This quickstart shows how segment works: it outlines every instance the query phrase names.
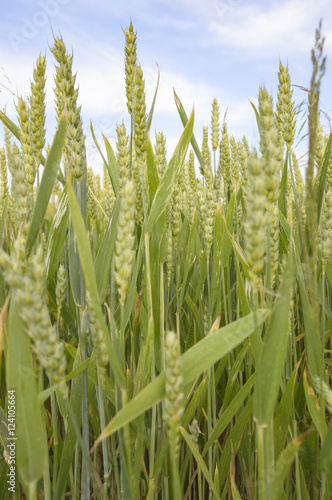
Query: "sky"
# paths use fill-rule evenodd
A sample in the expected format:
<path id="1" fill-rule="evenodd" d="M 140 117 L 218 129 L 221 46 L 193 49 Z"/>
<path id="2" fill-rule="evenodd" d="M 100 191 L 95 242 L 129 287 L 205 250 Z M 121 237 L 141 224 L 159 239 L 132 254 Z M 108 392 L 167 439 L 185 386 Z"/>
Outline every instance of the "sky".
<path id="1" fill-rule="evenodd" d="M 332 116 L 332 95 L 330 91 L 332 43 L 332 2 L 328 0 L 153 0 L 29 0 L 5 0 L 0 19 L 0 107 L 17 123 L 15 105 L 18 95 L 28 98 L 35 62 L 40 53 L 47 57 L 47 139 L 50 143 L 56 127 L 53 88 L 55 62 L 50 49 L 55 36 L 61 34 L 68 50 L 74 54 L 73 68 L 76 73 L 89 164 L 97 173 L 101 173 L 102 161 L 91 137 L 90 126 L 91 121 L 102 148 L 102 132 L 115 148 L 116 126 L 124 121 L 128 132 L 130 123 L 126 106 L 124 67 L 124 30 L 132 20 L 137 36 L 138 59 L 144 73 L 148 111 L 156 88 L 159 66 L 160 82 L 150 135 L 153 143 L 155 132 L 163 131 L 166 137 L 168 156 L 170 158 L 183 131 L 183 127 L 174 102 L 173 89 L 178 94 L 188 115 L 194 105 L 195 113 L 194 131 L 197 141 L 201 145 L 203 125 L 207 125 L 210 130 L 212 102 L 214 98 L 218 99 L 221 123 L 225 115 L 229 134 L 240 140 L 245 134 L 251 147 L 258 146 L 258 133 L 254 113 L 249 101 L 257 104 L 258 89 L 263 84 L 276 102 L 279 61 L 288 66 L 294 91 L 293 98 L 297 105 L 306 100 L 312 71 L 311 54 L 318 22 L 322 18 L 322 33 L 325 38 L 324 53 L 327 58 L 326 72 L 322 82 L 320 104 L 322 124 L 326 133 L 330 132 L 328 116 Z M 307 139 L 298 140 L 305 134 L 305 127 L 295 141 L 298 158 L 308 150 Z M 0 145 L 4 137 L 0 132 Z"/>

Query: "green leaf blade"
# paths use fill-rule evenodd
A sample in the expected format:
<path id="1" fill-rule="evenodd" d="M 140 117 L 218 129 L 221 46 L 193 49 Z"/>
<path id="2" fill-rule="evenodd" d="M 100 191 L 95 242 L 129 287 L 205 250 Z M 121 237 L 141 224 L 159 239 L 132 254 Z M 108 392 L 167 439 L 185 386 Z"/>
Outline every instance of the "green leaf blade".
<path id="1" fill-rule="evenodd" d="M 268 425 L 272 421 L 275 406 L 277 401 L 280 383 L 285 361 L 287 349 L 287 340 L 289 315 L 292 285 L 293 281 L 293 269 L 291 255 L 289 256 L 284 275 L 273 310 L 271 320 L 264 340 L 263 347 L 257 371 L 257 379 L 255 389 L 255 398 L 254 413 L 259 423 Z"/>
<path id="2" fill-rule="evenodd" d="M 192 135 L 194 122 L 194 108 L 189 120 L 185 128 L 168 166 L 167 167 L 162 178 L 161 178 L 152 203 L 145 231 L 150 232 L 165 209 L 166 206 L 171 197 L 175 183 L 180 173 L 180 169 L 183 164 L 190 140 Z"/>
<path id="3" fill-rule="evenodd" d="M 90 295 L 91 302 L 93 307 L 100 327 L 103 332 L 105 341 L 107 346 L 111 365 L 118 382 L 122 387 L 125 385 L 124 375 L 121 370 L 120 365 L 110 340 L 110 338 L 107 327 L 104 320 L 103 314 L 101 309 L 93 262 L 90 246 L 84 223 L 72 185 L 68 183 L 68 192 L 70 212 L 77 242 L 78 252 L 87 289 Z"/>
<path id="4" fill-rule="evenodd" d="M 184 385 L 188 385 L 198 376 L 210 367 L 253 333 L 255 325 L 253 312 L 244 318 L 238 320 L 210 334 L 191 348 L 191 349 L 181 356 L 183 380 Z M 101 441 L 143 413 L 154 405 L 160 402 L 165 396 L 165 372 L 163 371 L 156 379 L 147 386 L 133 399 L 111 420 L 97 440 L 95 446 Z M 257 317 L 258 324 L 263 323 L 270 311 L 265 310 L 257 310 Z"/>
<path id="5" fill-rule="evenodd" d="M 38 235 L 39 230 L 43 222 L 49 201 L 59 168 L 66 136 L 67 121 L 65 116 L 61 116 L 59 122 L 57 130 L 49 153 L 46 162 L 42 178 L 40 183 L 34 208 L 30 227 L 26 243 L 26 250 L 28 255 L 29 255 Z"/>
<path id="6" fill-rule="evenodd" d="M 8 325 L 7 381 L 7 389 L 15 391 L 15 442 L 17 465 L 20 474 L 25 484 L 32 484 L 39 480 L 43 474 L 46 450 L 46 433 L 43 423 L 40 405 L 38 401 L 37 388 L 31 353 L 30 341 L 26 333 L 24 324 L 20 317 L 18 304 L 12 297 L 10 307 Z"/>

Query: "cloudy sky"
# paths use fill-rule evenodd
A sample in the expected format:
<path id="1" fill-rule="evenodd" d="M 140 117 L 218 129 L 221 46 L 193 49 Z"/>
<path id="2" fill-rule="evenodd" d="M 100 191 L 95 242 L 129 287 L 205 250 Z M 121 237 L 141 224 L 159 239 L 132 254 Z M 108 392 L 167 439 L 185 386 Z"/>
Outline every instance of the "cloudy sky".
<path id="1" fill-rule="evenodd" d="M 322 86 L 320 107 L 327 116 L 332 116 L 332 96 L 330 91 L 332 43 L 332 2 L 328 0 L 124 0 L 117 1 L 97 0 L 10 0 L 2 10 L 0 21 L 0 109 L 6 108 L 7 114 L 15 120 L 15 95 L 28 96 L 34 63 L 40 53 L 46 54 L 48 67 L 47 94 L 47 122 L 50 139 L 55 129 L 53 95 L 54 60 L 50 50 L 54 35 L 61 33 L 68 49 L 74 52 L 74 65 L 80 90 L 79 96 L 87 141 L 89 165 L 99 171 L 101 162 L 91 140 L 89 125 L 91 120 L 98 137 L 103 133 L 114 143 L 116 125 L 124 121 L 128 125 L 124 81 L 124 29 L 128 26 L 131 18 L 138 37 L 138 57 L 145 76 L 148 108 L 152 100 L 157 80 L 157 64 L 160 69 L 160 86 L 151 130 L 152 140 L 156 131 L 163 131 L 167 138 L 168 152 L 170 157 L 183 130 L 174 102 L 173 87 L 188 113 L 195 106 L 195 135 L 201 144 L 203 125 L 210 125 L 212 99 L 218 99 L 222 119 L 227 109 L 228 132 L 238 139 L 245 134 L 251 146 L 257 145 L 258 134 L 254 116 L 249 100 L 256 103 L 259 86 L 264 84 L 275 100 L 277 92 L 277 76 L 279 60 L 288 65 L 294 89 L 294 98 L 297 105 L 308 97 L 301 87 L 309 87 L 312 68 L 310 54 L 319 20 L 323 19 L 327 68 Z M 297 148 L 298 156 L 306 150 L 307 144 L 304 139 Z M 329 133 L 329 123 L 324 114 L 322 118 L 325 131 Z"/>

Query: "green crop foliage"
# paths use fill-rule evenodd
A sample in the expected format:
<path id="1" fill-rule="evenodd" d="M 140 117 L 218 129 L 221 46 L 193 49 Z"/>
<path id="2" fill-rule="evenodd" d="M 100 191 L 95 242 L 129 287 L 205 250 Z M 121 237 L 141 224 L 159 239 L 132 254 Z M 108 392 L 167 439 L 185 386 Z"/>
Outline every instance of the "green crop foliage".
<path id="1" fill-rule="evenodd" d="M 64 40 L 55 39 L 52 51 L 57 63 L 55 94 L 57 125 L 52 144 L 44 149 L 44 94 L 34 84 L 29 105 L 19 98 L 17 124 L 0 111 L 5 130 L 5 144 L 0 149 L 0 453 L 0 499 L 133 499 L 166 500 L 245 499 L 254 500 L 303 499 L 330 499 L 332 494 L 332 360 L 332 251 L 331 220 L 332 138 L 322 135 L 319 118 L 319 91 L 325 67 L 322 32 L 318 27 L 312 54 L 313 74 L 308 95 L 309 154 L 306 173 L 302 176 L 293 146 L 296 123 L 289 68 L 277 63 L 279 90 L 276 104 L 263 86 L 258 91 L 258 108 L 253 105 L 260 141 L 251 151 L 246 138 L 234 139 L 225 122 L 219 123 L 224 103 L 212 102 L 211 130 L 205 127 L 202 149 L 194 135 L 195 112 L 187 113 L 175 92 L 174 111 L 183 122 L 183 132 L 168 161 L 167 139 L 161 131 L 151 140 L 150 129 L 158 92 L 158 83 L 151 108 L 145 109 L 144 69 L 137 64 L 137 36 L 131 23 L 125 34 L 125 83 L 131 127 L 118 126 L 116 152 L 106 137 L 100 146 L 90 125 L 104 167 L 102 184 L 92 165 L 87 166 L 81 111 L 77 104 L 79 88 L 71 71 L 73 56 L 67 54 Z M 35 74 L 44 80 L 45 59 L 38 59 Z"/>

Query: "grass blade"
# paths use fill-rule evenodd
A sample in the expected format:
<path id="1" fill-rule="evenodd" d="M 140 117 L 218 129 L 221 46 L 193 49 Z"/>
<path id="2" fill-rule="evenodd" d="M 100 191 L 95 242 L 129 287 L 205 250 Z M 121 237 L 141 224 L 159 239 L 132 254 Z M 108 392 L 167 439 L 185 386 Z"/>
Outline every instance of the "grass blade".
<path id="1" fill-rule="evenodd" d="M 150 137 L 148 141 L 147 156 L 147 170 L 149 190 L 149 200 L 151 204 L 152 202 L 158 187 L 159 183 L 159 178 L 154 155 L 153 148 Z"/>
<path id="2" fill-rule="evenodd" d="M 232 454 L 230 468 L 230 474 L 231 488 L 232 496 L 233 500 L 241 500 L 241 496 L 238 490 L 236 483 L 235 472 L 236 472 L 235 467 L 235 459 L 233 447 L 232 445 Z"/>
<path id="3" fill-rule="evenodd" d="M 91 357 L 82 362 L 75 368 L 65 377 L 65 381 L 67 382 L 73 379 L 79 375 L 86 369 L 88 368 L 92 360 L 92 358 Z M 58 387 L 55 385 L 53 385 L 38 393 L 38 399 L 40 404 L 43 404 L 56 389 Z"/>
<path id="4" fill-rule="evenodd" d="M 107 346 L 111 366 L 118 382 L 123 388 L 125 384 L 124 376 L 121 370 L 120 365 L 114 351 L 103 315 L 100 304 L 93 263 L 91 251 L 82 216 L 71 184 L 68 184 L 68 191 L 70 212 L 75 232 L 80 259 L 87 289 L 90 295 L 92 306 L 94 309 L 99 325 L 104 334 L 104 338 Z"/>
<path id="5" fill-rule="evenodd" d="M 308 371 L 306 368 L 303 375 L 303 383 L 305 395 L 306 400 L 309 412 L 311 416 L 313 422 L 319 434 L 321 439 L 323 440 L 326 434 L 327 426 L 324 416 L 324 412 L 321 407 L 317 399 L 313 389 L 309 381 Z"/>
<path id="6" fill-rule="evenodd" d="M 200 383 L 193 396 L 183 416 L 181 424 L 185 429 L 189 425 L 194 417 L 196 411 L 200 411 L 200 409 L 204 401 L 206 395 L 207 387 L 207 377 L 204 377 Z"/>
<path id="7" fill-rule="evenodd" d="M 103 134 L 103 137 L 106 149 L 108 161 L 106 164 L 110 177 L 115 197 L 117 197 L 119 191 L 118 178 L 118 170 L 116 158 L 111 145 L 106 137 Z"/>
<path id="8" fill-rule="evenodd" d="M 255 398 L 254 414 L 260 424 L 269 424 L 273 417 L 274 410 L 278 396 L 282 373 L 284 369 L 285 360 L 287 349 L 287 340 L 289 315 L 291 294 L 293 279 L 293 267 L 291 255 L 290 254 L 285 270 L 283 278 L 273 310 L 271 320 L 268 326 L 263 345 L 263 348 L 257 372 L 257 378 L 255 390 Z"/>
<path id="9" fill-rule="evenodd" d="M 238 320 L 213 332 L 196 344 L 182 356 L 182 366 L 184 381 L 185 384 L 189 383 L 215 363 L 251 335 L 255 328 L 254 313 L 252 313 Z M 261 326 L 270 312 L 262 309 L 257 311 L 257 324 Z M 201 355 L 204 351 L 204 356 Z"/>
<path id="10" fill-rule="evenodd" d="M 193 381 L 201 374 L 253 333 L 255 327 L 254 314 L 252 313 L 245 317 L 211 333 L 181 356 L 181 361 L 184 386 Z M 165 372 L 162 372 L 156 379 L 147 386 L 132 400 L 111 420 L 97 440 L 94 446 L 96 447 L 101 440 L 104 439 L 131 421 L 162 400 L 165 396 Z M 268 314 L 267 310 L 257 310 L 257 324 L 260 325 L 264 322 Z"/>
<path id="11" fill-rule="evenodd" d="M 255 380 L 256 374 L 253 374 L 246 383 L 236 395 L 229 405 L 223 410 L 221 416 L 216 425 L 212 433 L 206 443 L 203 450 L 202 455 L 203 456 L 205 455 L 212 444 L 216 441 L 232 420 L 235 414 L 236 414 L 246 398 L 248 397 L 253 386 Z"/>
<path id="12" fill-rule="evenodd" d="M 146 227 L 146 231 L 150 232 L 153 228 L 156 222 L 165 209 L 171 197 L 174 186 L 178 178 L 181 168 L 183 164 L 188 147 L 192 134 L 194 122 L 194 108 L 177 146 L 160 182 L 153 200 Z"/>
<path id="13" fill-rule="evenodd" d="M 117 230 L 117 226 L 120 204 L 120 198 L 118 197 L 113 208 L 112 217 L 108 224 L 101 244 L 94 264 L 97 285 L 100 299 L 100 303 L 103 303 L 106 295 L 109 284 L 110 271 L 115 245 Z"/>
<path id="14" fill-rule="evenodd" d="M 252 107 L 254 111 L 257 125 L 259 130 L 260 127 L 260 116 L 258 111 L 256 107 L 253 102 L 249 100 L 250 104 Z"/>
<path id="15" fill-rule="evenodd" d="M 17 125 L 8 117 L 6 115 L 1 109 L 0 111 L 0 119 L 8 129 L 20 142 L 21 139 L 19 126 L 18 128 Z M 60 184 L 65 185 L 65 181 L 62 175 L 58 174 L 57 178 L 62 183 Z M 40 163 L 44 166 L 46 161 L 44 157 L 45 156 L 41 156 Z"/>
<path id="16" fill-rule="evenodd" d="M 57 267 L 61 257 L 65 243 L 66 233 L 69 218 L 68 201 L 68 197 L 66 187 L 61 195 L 57 211 L 51 225 L 46 246 L 45 269 L 49 281 L 54 273 Z"/>
<path id="17" fill-rule="evenodd" d="M 19 127 L 1 110 L 0 111 L 0 119 L 3 123 L 10 131 L 19 141 L 21 140 L 21 136 Z"/>
<path id="18" fill-rule="evenodd" d="M 91 134 L 97 149 L 100 154 L 104 164 L 105 164 L 109 172 L 109 168 L 108 163 L 102 152 L 96 137 L 95 134 L 93 126 L 91 120 L 90 122 L 90 128 Z"/>
<path id="19" fill-rule="evenodd" d="M 328 168 L 330 162 L 332 143 L 332 133 L 331 133 L 327 142 L 325 149 L 322 165 L 317 176 L 315 180 L 315 188 L 317 191 L 317 203 L 318 221 L 319 221 L 326 185 L 326 179 Z"/>
<path id="20" fill-rule="evenodd" d="M 184 127 L 186 127 L 188 122 L 188 119 L 185 111 L 181 102 L 174 89 L 173 88 L 175 102 L 182 122 Z M 192 134 L 191 141 L 194 151 L 198 159 L 199 160 L 201 173 L 203 173 L 204 169 L 204 160 L 196 140 L 194 134 Z"/>
<path id="21" fill-rule="evenodd" d="M 320 460 L 320 464 L 321 468 L 323 471 L 327 471 L 329 468 L 332 461 L 332 422 L 331 420 L 324 439 L 322 444 Z"/>
<path id="22" fill-rule="evenodd" d="M 65 439 L 63 445 L 60 464 L 60 468 L 58 473 L 54 496 L 55 500 L 60 500 L 63 496 L 64 491 L 68 480 L 69 469 L 71 465 L 74 453 L 76 442 L 76 435 L 72 421 L 73 417 L 76 419 L 76 423 L 79 428 L 81 427 L 82 415 L 81 406 L 82 408 L 83 390 L 83 379 L 82 375 L 80 375 L 74 379 L 71 388 L 70 403 L 72 410 L 71 415 L 69 418 L 68 426 Z M 74 370 L 82 364 L 80 352 L 78 348 L 76 358 L 74 364 Z"/>
<path id="23" fill-rule="evenodd" d="M 224 227 L 224 231 L 222 232 L 221 251 L 222 249 L 221 264 L 222 268 L 226 267 L 229 261 L 229 257 L 232 249 L 232 239 L 230 235 L 233 231 L 234 212 L 236 200 L 236 196 L 235 191 L 231 197 L 227 208 L 226 219 L 224 216 L 222 219 Z"/>
<path id="24" fill-rule="evenodd" d="M 156 88 L 150 111 L 148 115 L 147 122 L 147 129 L 149 133 L 151 125 L 151 124 L 153 116 L 157 94 L 159 86 L 160 76 L 160 72 L 158 64 L 157 63 L 158 71 L 158 75 Z"/>
<path id="25" fill-rule="evenodd" d="M 210 488 L 213 493 L 215 498 L 220 500 L 220 498 L 218 490 L 201 455 L 193 442 L 191 437 L 183 427 L 180 427 L 180 431 L 188 446 L 196 461 L 197 465 L 199 469 L 203 474 L 205 478 L 208 483 Z"/>
<path id="26" fill-rule="evenodd" d="M 16 453 L 17 465 L 20 475 L 26 485 L 34 483 L 40 479 L 43 473 L 46 450 L 45 445 L 45 431 L 43 424 L 40 405 L 38 399 L 35 374 L 32 359 L 30 341 L 25 331 L 25 326 L 19 315 L 19 307 L 12 296 L 9 312 L 8 327 L 8 347 L 6 369 L 7 367 L 7 389 L 15 391 L 16 409 L 16 425 L 14 434 L 16 438 Z"/>
<path id="27" fill-rule="evenodd" d="M 232 446 L 234 449 L 234 454 L 236 455 L 244 435 L 249 420 L 252 415 L 253 402 L 253 398 L 254 397 L 250 396 L 247 403 L 238 416 L 235 424 L 231 430 L 222 454 L 219 468 L 220 472 L 220 487 L 224 482 L 230 469 L 230 465 L 232 453 Z"/>
<path id="28" fill-rule="evenodd" d="M 59 122 L 57 130 L 49 153 L 47 157 L 45 166 L 39 187 L 33 213 L 30 227 L 26 243 L 26 247 L 27 255 L 29 255 L 38 235 L 41 226 L 47 209 L 48 204 L 57 175 L 59 168 L 66 135 L 67 121 L 65 116 L 61 116 Z"/>
<path id="29" fill-rule="evenodd" d="M 307 434 L 304 434 L 292 440 L 287 446 L 281 453 L 276 463 L 274 474 L 271 480 L 270 493 L 270 500 L 279 500 L 283 492 L 283 486 L 290 468 L 298 451 L 304 440 Z"/>
<path id="30" fill-rule="evenodd" d="M 277 407 L 275 416 L 274 421 L 274 432 L 275 454 L 275 458 L 277 459 L 284 448 L 288 433 L 288 425 L 291 413 L 292 406 L 293 402 L 296 378 L 300 364 L 299 362 L 297 366 L 293 371 L 288 381 L 283 394 L 280 402 Z"/>
<path id="31" fill-rule="evenodd" d="M 289 175 L 288 170 L 288 149 L 286 152 L 286 156 L 282 172 L 282 175 L 279 188 L 279 196 L 278 203 L 279 209 L 283 216 L 286 217 L 287 213 L 287 176 Z"/>

